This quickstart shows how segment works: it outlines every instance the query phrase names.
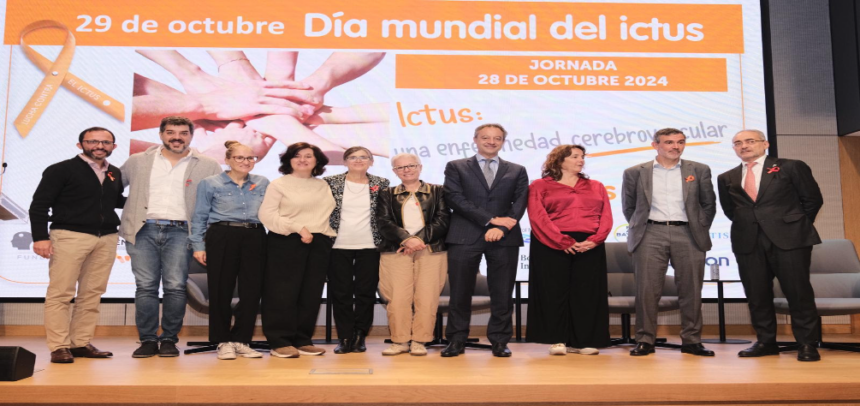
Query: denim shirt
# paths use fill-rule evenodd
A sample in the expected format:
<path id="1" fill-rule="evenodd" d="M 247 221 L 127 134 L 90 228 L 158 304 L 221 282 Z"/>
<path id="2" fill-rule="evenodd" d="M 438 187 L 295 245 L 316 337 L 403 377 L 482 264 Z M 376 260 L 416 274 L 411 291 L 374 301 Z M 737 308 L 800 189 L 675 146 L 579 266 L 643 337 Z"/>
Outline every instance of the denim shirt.
<path id="1" fill-rule="evenodd" d="M 226 172 L 203 179 L 198 186 L 196 204 L 191 224 L 191 234 L 188 238 L 192 246 L 193 251 L 205 251 L 204 235 L 209 224 L 223 221 L 259 223 L 258 212 L 269 183 L 268 179 L 259 175 L 250 174 L 241 188 L 229 177 Z"/>

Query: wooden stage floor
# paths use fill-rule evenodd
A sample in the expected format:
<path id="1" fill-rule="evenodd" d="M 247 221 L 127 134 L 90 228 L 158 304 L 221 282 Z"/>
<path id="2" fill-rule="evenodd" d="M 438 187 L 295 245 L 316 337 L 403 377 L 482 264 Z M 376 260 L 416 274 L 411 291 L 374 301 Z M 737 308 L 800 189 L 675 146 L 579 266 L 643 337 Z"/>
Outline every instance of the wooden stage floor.
<path id="1" fill-rule="evenodd" d="M 330 351 L 323 356 L 281 360 L 265 354 L 263 359 L 218 360 L 214 353 L 183 355 L 177 358 L 132 359 L 130 353 L 137 347 L 132 337 L 102 337 L 93 342 L 100 348 L 115 352 L 114 359 L 80 359 L 69 365 L 50 364 L 43 337 L 0 337 L 0 346 L 20 345 L 37 354 L 35 376 L 16 382 L 0 382 L 0 403 L 23 404 L 344 404 L 437 404 L 506 405 L 563 404 L 645 405 L 672 404 L 860 404 L 860 354 L 823 350 L 821 363 L 799 363 L 793 353 L 757 359 L 740 359 L 735 355 L 744 345 L 708 345 L 718 353 L 715 358 L 700 358 L 669 349 L 658 349 L 656 354 L 639 358 L 628 356 L 629 346 L 605 349 L 597 356 L 549 356 L 546 345 L 512 343 L 513 358 L 493 358 L 488 350 L 469 350 L 459 357 L 442 359 L 436 347 L 425 358 L 405 355 L 382 357 L 383 337 L 369 337 L 368 353 L 340 355 L 331 354 L 332 345 L 323 346 Z"/>

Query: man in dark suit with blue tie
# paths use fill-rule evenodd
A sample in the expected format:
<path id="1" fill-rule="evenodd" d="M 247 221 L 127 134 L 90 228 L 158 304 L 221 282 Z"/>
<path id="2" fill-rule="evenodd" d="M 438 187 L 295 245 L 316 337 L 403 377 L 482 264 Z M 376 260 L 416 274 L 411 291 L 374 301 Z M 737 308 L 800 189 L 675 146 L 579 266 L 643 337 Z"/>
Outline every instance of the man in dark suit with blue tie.
<path id="1" fill-rule="evenodd" d="M 472 297 L 482 256 L 487 260 L 487 278 L 491 301 L 491 315 L 486 334 L 492 345 L 493 356 L 508 357 L 512 355 L 507 346 L 513 332 L 511 316 L 513 308 L 512 295 L 516 277 L 519 249 L 524 244 L 519 222 L 527 207 L 528 193 L 528 177 L 525 167 L 501 159 L 497 156 L 503 146 L 507 133 L 500 124 L 485 124 L 476 128 L 473 138 L 479 153 L 473 157 L 448 162 L 445 171 L 444 192 L 445 202 L 453 209 L 446 241 L 448 245 L 448 267 L 450 290 L 450 308 L 446 333 L 449 344 L 442 352 L 442 357 L 453 357 L 463 353 L 470 326 Z"/>
<path id="2" fill-rule="evenodd" d="M 732 143 L 735 152 L 742 161 L 740 165 L 718 176 L 718 187 L 721 206 L 726 216 L 732 221 L 731 234 L 732 248 L 737 260 L 740 275 L 748 301 L 752 324 L 756 332 L 757 340 L 752 347 L 739 352 L 739 357 L 755 357 L 778 355 L 776 314 L 773 299 L 773 278 L 777 277 L 789 304 L 793 334 L 799 346 L 797 360 L 802 361 L 819 361 L 820 356 L 817 350 L 820 325 L 813 289 L 810 282 L 811 247 L 822 242 L 813 223 L 823 204 L 823 197 L 809 167 L 803 161 L 776 158 L 765 155 L 769 144 L 763 132 L 756 130 L 743 130 L 734 136 Z"/>

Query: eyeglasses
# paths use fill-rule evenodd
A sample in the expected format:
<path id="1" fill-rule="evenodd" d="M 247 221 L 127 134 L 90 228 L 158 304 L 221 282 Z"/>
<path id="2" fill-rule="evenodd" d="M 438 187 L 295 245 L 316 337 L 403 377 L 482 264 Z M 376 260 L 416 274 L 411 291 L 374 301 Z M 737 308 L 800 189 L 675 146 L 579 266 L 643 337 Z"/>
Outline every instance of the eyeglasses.
<path id="1" fill-rule="evenodd" d="M 418 164 L 411 164 L 409 165 L 401 166 L 397 167 L 393 167 L 392 169 L 397 172 L 406 170 L 407 169 L 411 170 L 415 170 L 421 166 Z"/>
<path id="2" fill-rule="evenodd" d="M 349 161 L 355 162 L 356 161 L 369 161 L 371 158 L 367 156 L 351 156 L 346 159 Z"/>
<path id="3" fill-rule="evenodd" d="M 246 157 L 242 156 L 235 156 L 231 158 L 238 162 L 249 162 L 253 163 L 258 161 L 258 157 L 256 156 L 250 156 Z"/>
<path id="4" fill-rule="evenodd" d="M 755 139 L 745 139 L 747 140 L 733 142 L 732 145 L 735 147 L 739 147 L 743 145 L 747 145 L 750 146 L 755 144 L 759 142 L 766 142 L 765 140 Z"/>
<path id="5" fill-rule="evenodd" d="M 106 147 L 114 144 L 114 141 L 98 140 L 83 140 L 82 143 L 89 146 L 96 146 L 100 144 Z"/>

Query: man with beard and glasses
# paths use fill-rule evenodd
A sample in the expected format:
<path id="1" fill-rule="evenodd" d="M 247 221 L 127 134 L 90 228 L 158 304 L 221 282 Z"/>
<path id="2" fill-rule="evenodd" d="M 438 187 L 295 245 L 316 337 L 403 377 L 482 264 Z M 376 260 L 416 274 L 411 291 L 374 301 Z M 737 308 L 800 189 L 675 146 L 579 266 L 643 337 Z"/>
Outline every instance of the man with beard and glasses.
<path id="1" fill-rule="evenodd" d="M 634 260 L 637 293 L 635 298 L 636 318 L 636 347 L 630 351 L 630 356 L 644 356 L 654 352 L 658 308 L 668 267 L 671 262 L 679 297 L 682 329 L 680 335 L 682 339 L 681 352 L 698 356 L 714 356 L 714 352 L 704 347 L 700 341 L 703 323 L 701 299 L 706 253 L 712 246 L 709 230 L 716 213 L 716 200 L 709 166 L 681 158 L 685 148 L 686 136 L 679 129 L 665 128 L 656 132 L 651 145 L 657 152 L 656 159 L 626 169 L 623 174 L 622 197 L 622 210 L 629 224 L 627 243 Z"/>
<path id="2" fill-rule="evenodd" d="M 121 170 L 106 161 L 116 147 L 114 134 L 105 128 L 91 127 L 80 133 L 78 146 L 83 152 L 75 157 L 49 166 L 45 171 L 33 197 L 29 213 L 35 253 L 49 260 L 49 283 L 45 299 L 45 322 L 46 336 L 53 363 L 73 363 L 75 357 L 104 358 L 112 356 L 111 352 L 99 350 L 91 344 L 99 316 L 100 298 L 105 291 L 116 254 L 118 238 L 117 231 L 120 220 L 115 209 L 123 207 L 124 202 Z M 69 319 L 70 302 L 74 297 L 75 307 Z"/>
<path id="3" fill-rule="evenodd" d="M 216 161 L 189 148 L 193 135 L 194 125 L 188 118 L 173 116 L 162 119 L 159 132 L 163 145 L 153 146 L 143 152 L 132 155 L 121 168 L 124 174 L 123 185 L 130 185 L 128 200 L 123 210 L 120 234 L 125 240 L 136 282 L 135 305 L 135 318 L 141 345 L 132 355 L 135 359 L 155 356 L 174 357 L 180 355 L 176 345 L 186 309 L 186 284 L 188 276 L 188 264 L 192 254 L 188 240 L 190 233 L 189 221 L 193 216 L 196 200 L 196 189 L 203 179 L 221 173 L 221 167 Z M 162 335 L 157 335 L 159 324 L 159 284 L 163 285 L 163 306 L 161 320 Z"/>

